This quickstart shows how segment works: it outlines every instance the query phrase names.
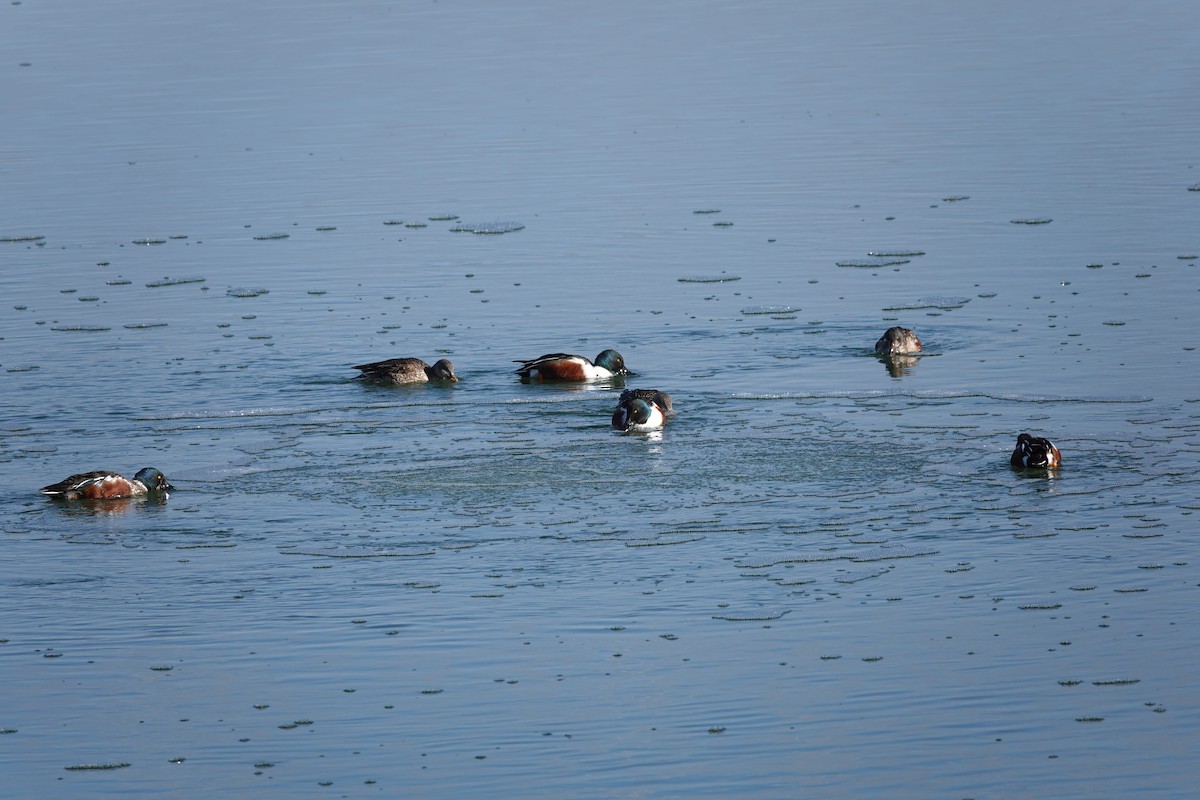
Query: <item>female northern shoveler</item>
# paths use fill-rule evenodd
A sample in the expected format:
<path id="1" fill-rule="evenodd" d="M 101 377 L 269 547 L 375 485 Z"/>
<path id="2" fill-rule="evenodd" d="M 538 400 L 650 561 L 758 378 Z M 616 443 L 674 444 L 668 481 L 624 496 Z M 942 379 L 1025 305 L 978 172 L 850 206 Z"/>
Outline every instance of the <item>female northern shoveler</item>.
<path id="1" fill-rule="evenodd" d="M 1051 469 L 1059 467 L 1061 463 L 1061 454 L 1057 447 L 1047 438 L 1034 437 L 1027 433 L 1023 433 L 1018 436 L 1015 448 L 1010 459 L 1011 466 L 1015 468 L 1044 468 Z"/>
<path id="2" fill-rule="evenodd" d="M 459 380 L 454 372 L 452 363 L 446 359 L 439 360 L 431 366 L 419 358 L 397 358 L 352 367 L 363 372 L 355 379 L 371 382 L 386 384 L 400 384 L 421 383 L 433 381 L 448 381 L 455 382 Z"/>
<path id="3" fill-rule="evenodd" d="M 660 391 L 651 389 L 627 389 L 621 393 L 617 406 L 612 415 L 612 427 L 620 431 L 648 431 L 660 429 L 664 426 L 666 417 L 672 413 L 672 404 L 670 396 Z"/>
<path id="4" fill-rule="evenodd" d="M 582 356 L 562 353 L 547 354 L 532 360 L 519 360 L 514 363 L 522 364 L 515 373 L 526 379 L 569 381 L 593 381 L 631 374 L 626 367 L 622 357 L 616 350 L 606 349 L 597 356 L 594 362 Z"/>
<path id="5" fill-rule="evenodd" d="M 922 343 L 913 330 L 897 326 L 888 329 L 876 343 L 874 348 L 876 353 L 883 356 L 906 355 L 918 353 L 922 350 Z"/>
<path id="6" fill-rule="evenodd" d="M 145 495 L 150 492 L 166 492 L 174 488 L 158 469 L 147 467 L 138 471 L 132 480 L 112 471 L 100 470 L 73 475 L 59 482 L 42 488 L 41 493 L 55 497 L 69 500 L 82 499 L 88 500 L 129 498 Z"/>

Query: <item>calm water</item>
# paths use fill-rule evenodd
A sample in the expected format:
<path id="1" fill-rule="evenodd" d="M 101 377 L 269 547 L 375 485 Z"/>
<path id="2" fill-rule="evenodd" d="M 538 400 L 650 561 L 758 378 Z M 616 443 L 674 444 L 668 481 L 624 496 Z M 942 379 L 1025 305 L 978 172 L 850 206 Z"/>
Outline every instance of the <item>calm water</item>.
<path id="1" fill-rule="evenodd" d="M 0 7 L 0 91 L 6 127 L 0 162 L 0 466 L 5 557 L 0 566 L 0 776 L 12 796 L 1009 797 L 1177 797 L 1195 790 L 1200 724 L 1196 686 L 1200 406 L 1194 314 L 1200 275 L 1198 7 L 1191 3 L 939 4 L 506 4 L 66 3 L 29 0 Z M 670 391 L 679 412 L 661 435 L 616 435 L 607 424 L 619 386 L 523 386 L 511 362 L 558 349 L 592 355 L 615 346 L 638 375 L 626 384 Z M 67 506 L 47 501 L 36 489 L 78 470 L 159 466 L 178 487 L 166 501 Z M 453 359 L 461 384 L 392 389 L 353 383 L 350 365 L 400 355 Z M 1056 476 L 1015 474 L 1006 465 L 1014 437 L 1023 430 L 1054 437 L 1066 462 Z M 913 326 L 927 344 L 923 357 L 892 371 L 870 349 L 891 324 Z"/>

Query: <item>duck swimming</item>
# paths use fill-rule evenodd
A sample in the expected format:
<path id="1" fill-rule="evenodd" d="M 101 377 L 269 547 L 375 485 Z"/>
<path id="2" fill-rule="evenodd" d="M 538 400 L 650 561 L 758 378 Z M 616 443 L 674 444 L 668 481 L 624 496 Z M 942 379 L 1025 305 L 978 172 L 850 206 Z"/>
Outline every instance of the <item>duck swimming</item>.
<path id="1" fill-rule="evenodd" d="M 392 385 L 445 381 L 455 382 L 459 380 L 450 361 L 446 359 L 440 359 L 431 366 L 419 358 L 396 358 L 355 366 L 362 373 L 354 379 L 369 382 Z"/>
<path id="2" fill-rule="evenodd" d="M 877 354 L 884 356 L 910 355 L 918 353 L 922 350 L 922 343 L 913 330 L 897 326 L 888 329 L 876 343 L 874 349 Z"/>
<path id="3" fill-rule="evenodd" d="M 617 430 L 641 432 L 661 429 L 665 423 L 666 417 L 672 413 L 672 403 L 669 395 L 658 390 L 648 389 L 626 389 L 621 393 L 617 406 L 612 415 L 612 427 Z"/>
<path id="4" fill-rule="evenodd" d="M 1010 458 L 1010 465 L 1015 468 L 1041 468 L 1052 469 L 1061 466 L 1061 454 L 1057 447 L 1047 438 L 1034 437 L 1027 433 L 1023 433 L 1018 436 L 1016 446 Z"/>
<path id="5" fill-rule="evenodd" d="M 69 500 L 83 499 L 88 500 L 129 498 L 142 496 L 152 492 L 165 493 L 174 488 L 157 468 L 146 467 L 138 471 L 132 480 L 112 471 L 101 470 L 75 474 L 57 483 L 42 487 L 41 493 L 57 498 Z"/>
<path id="6" fill-rule="evenodd" d="M 531 360 L 519 360 L 515 362 L 521 365 L 515 372 L 525 379 L 547 381 L 593 381 L 631 374 L 626 367 L 621 355 L 613 349 L 606 349 L 599 354 L 594 361 L 578 355 L 559 353 L 547 354 Z"/>

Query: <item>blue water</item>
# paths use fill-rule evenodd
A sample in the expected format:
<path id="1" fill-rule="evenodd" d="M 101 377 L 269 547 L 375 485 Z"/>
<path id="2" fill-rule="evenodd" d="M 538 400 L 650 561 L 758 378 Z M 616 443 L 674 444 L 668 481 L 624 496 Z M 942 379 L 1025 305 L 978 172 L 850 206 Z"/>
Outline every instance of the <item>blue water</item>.
<path id="1" fill-rule="evenodd" d="M 0 777 L 13 796 L 998 797 L 1180 797 L 1194 790 L 1200 729 L 1195 685 L 1199 415 L 1193 309 L 1200 284 L 1200 179 L 1195 164 L 1198 10 L 1182 3 L 970 6 L 862 4 L 400 4 L 58 4 L 26 0 L 0 8 L 0 92 L 6 124 L 0 171 L 0 457 L 5 558 L 0 564 Z M 160 467 L 177 487 L 166 501 L 60 504 L 36 490 L 81 469 Z M 592 356 L 611 346 L 637 374 L 623 383 L 555 387 L 519 383 L 513 362 L 558 350 Z M 362 385 L 350 365 L 397 356 L 453 359 L 461 383 L 397 388 Z M 678 411 L 660 434 L 618 435 L 608 424 L 621 385 L 670 391 Z M 1006 463 L 1020 431 L 1053 437 L 1065 459 L 1055 474 L 1017 474 Z M 926 350 L 910 363 L 885 364 L 871 345 L 895 323 L 917 329 Z"/>

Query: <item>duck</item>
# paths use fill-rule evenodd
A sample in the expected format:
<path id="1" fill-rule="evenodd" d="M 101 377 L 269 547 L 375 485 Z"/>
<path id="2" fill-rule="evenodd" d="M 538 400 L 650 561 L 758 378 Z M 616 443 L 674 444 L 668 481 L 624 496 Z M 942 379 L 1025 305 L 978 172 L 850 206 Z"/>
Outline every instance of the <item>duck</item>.
<path id="1" fill-rule="evenodd" d="M 884 356 L 912 355 L 920 352 L 923 346 L 917 335 L 913 330 L 898 326 L 894 326 L 888 329 L 875 344 L 874 349 L 876 354 Z"/>
<path id="2" fill-rule="evenodd" d="M 395 358 L 352 367 L 362 372 L 354 379 L 375 383 L 394 385 L 442 381 L 457 382 L 459 379 L 454 371 L 452 362 L 446 359 L 440 359 L 431 366 L 419 358 Z"/>
<path id="3" fill-rule="evenodd" d="M 160 493 L 164 495 L 173 488 L 161 471 L 152 467 L 146 467 L 138 471 L 132 479 L 113 471 L 99 470 L 76 474 L 56 483 L 43 487 L 41 493 L 52 497 L 69 500 L 83 499 L 87 500 L 120 499 L 138 497 L 153 493 Z"/>
<path id="4" fill-rule="evenodd" d="M 604 349 L 593 361 L 582 356 L 563 353 L 555 353 L 547 354 L 531 360 L 518 360 L 514 362 L 521 365 L 515 372 L 524 379 L 547 381 L 593 381 L 631 374 L 627 368 L 621 355 L 613 349 Z"/>
<path id="5" fill-rule="evenodd" d="M 669 394 L 653 389 L 625 389 L 621 394 L 612 416 L 612 427 L 619 431 L 627 432 L 632 431 L 637 432 L 657 430 L 663 428 L 667 417 L 672 413 L 672 402 Z"/>
<path id="6" fill-rule="evenodd" d="M 1061 464 L 1061 452 L 1048 438 L 1034 437 L 1027 433 L 1021 433 L 1017 439 L 1016 446 L 1009 461 L 1013 468 L 1040 468 L 1051 469 L 1058 468 Z"/>

